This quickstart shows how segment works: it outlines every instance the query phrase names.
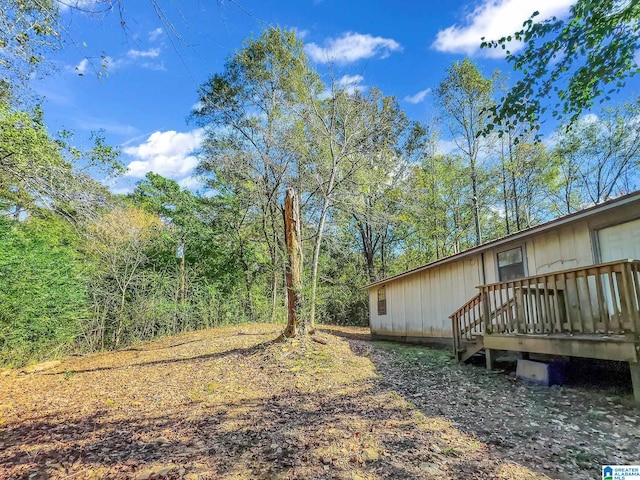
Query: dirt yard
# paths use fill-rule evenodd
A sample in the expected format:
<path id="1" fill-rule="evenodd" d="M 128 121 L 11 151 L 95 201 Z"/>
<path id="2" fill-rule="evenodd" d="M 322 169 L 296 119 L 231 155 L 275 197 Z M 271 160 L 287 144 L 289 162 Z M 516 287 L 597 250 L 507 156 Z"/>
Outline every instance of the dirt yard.
<path id="1" fill-rule="evenodd" d="M 120 352 L 70 358 L 36 372 L 0 371 L 0 479 L 220 479 L 356 479 L 411 478 L 480 479 L 599 478 L 601 463 L 640 463 L 640 413 L 627 404 L 628 393 L 584 388 L 546 388 L 527 385 L 504 373 L 488 373 L 480 367 L 456 365 L 445 351 L 369 341 L 367 329 L 322 327 L 318 336 L 324 343 L 291 341 L 272 343 L 282 327 L 271 325 L 244 325 L 181 335 Z"/>

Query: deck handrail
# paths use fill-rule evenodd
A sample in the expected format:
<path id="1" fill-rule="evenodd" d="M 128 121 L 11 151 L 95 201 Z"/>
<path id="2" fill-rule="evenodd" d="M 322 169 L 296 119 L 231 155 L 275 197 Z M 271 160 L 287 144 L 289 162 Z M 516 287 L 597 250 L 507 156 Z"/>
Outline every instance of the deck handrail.
<path id="1" fill-rule="evenodd" d="M 492 314 L 484 317 L 483 334 L 502 333 L 538 334 L 543 333 L 576 333 L 630 335 L 640 335 L 640 261 L 631 258 L 617 261 L 540 274 L 519 279 L 478 286 L 483 300 Z"/>
<path id="2" fill-rule="evenodd" d="M 533 275 L 527 277 L 523 277 L 517 280 L 524 280 L 531 279 L 545 275 L 560 274 L 570 273 L 578 271 L 583 270 L 591 269 L 595 267 L 604 267 L 622 264 L 640 264 L 640 260 L 631 258 L 627 258 L 620 260 L 602 263 L 594 264 L 586 266 L 556 271 L 551 271 L 544 274 Z M 505 281 L 486 284 L 478 285 L 475 287 L 477 288 L 500 285 L 513 282 L 513 281 Z"/>
<path id="3" fill-rule="evenodd" d="M 473 337 L 473 332 L 481 328 L 482 319 L 481 302 L 482 298 L 481 293 L 478 293 L 453 313 L 449 317 L 452 323 L 454 353 L 457 353 L 462 347 L 462 340 L 471 341 Z"/>
<path id="4" fill-rule="evenodd" d="M 481 293 L 478 293 L 473 297 L 457 310 L 450 315 L 449 318 L 451 318 L 458 315 L 463 312 L 467 308 L 470 306 L 474 305 L 479 302 L 480 302 L 481 297 Z"/>
<path id="5" fill-rule="evenodd" d="M 472 341 L 477 335 L 506 334 L 548 334 L 553 333 L 611 335 L 622 335 L 640 338 L 640 260 L 625 259 L 615 261 L 535 275 L 513 280 L 481 285 L 477 287 L 480 292 L 450 315 L 456 352 L 464 347 L 464 342 Z"/>

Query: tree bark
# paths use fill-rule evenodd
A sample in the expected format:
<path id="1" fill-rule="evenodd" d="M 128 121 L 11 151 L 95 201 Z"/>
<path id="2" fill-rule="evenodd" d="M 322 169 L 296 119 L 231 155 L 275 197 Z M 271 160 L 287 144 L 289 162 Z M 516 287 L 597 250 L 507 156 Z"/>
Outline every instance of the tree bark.
<path id="1" fill-rule="evenodd" d="M 284 333 L 285 337 L 294 337 L 299 334 L 306 335 L 306 323 L 300 319 L 302 280 L 301 276 L 302 270 L 302 258 L 301 239 L 299 215 L 299 202 L 293 188 L 288 188 L 286 194 L 284 204 L 284 212 L 285 234 L 288 262 L 286 270 L 287 298 L 287 326 Z"/>
<path id="2" fill-rule="evenodd" d="M 372 228 L 366 222 L 359 219 L 357 215 L 352 215 L 356 222 L 356 225 L 361 237 L 363 252 L 366 264 L 368 276 L 371 283 L 376 282 L 376 277 L 374 263 L 374 246 Z"/>

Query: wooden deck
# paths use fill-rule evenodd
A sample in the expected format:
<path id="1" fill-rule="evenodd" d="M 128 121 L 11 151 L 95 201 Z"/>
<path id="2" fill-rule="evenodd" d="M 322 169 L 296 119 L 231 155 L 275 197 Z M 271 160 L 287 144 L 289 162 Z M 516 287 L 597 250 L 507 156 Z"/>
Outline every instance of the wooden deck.
<path id="1" fill-rule="evenodd" d="M 459 361 L 464 361 L 484 349 L 490 368 L 494 350 L 503 350 L 624 361 L 630 364 L 635 399 L 640 403 L 640 262 L 630 259 L 529 277 L 516 280 L 478 286 L 480 292 L 451 315 L 455 352 Z"/>

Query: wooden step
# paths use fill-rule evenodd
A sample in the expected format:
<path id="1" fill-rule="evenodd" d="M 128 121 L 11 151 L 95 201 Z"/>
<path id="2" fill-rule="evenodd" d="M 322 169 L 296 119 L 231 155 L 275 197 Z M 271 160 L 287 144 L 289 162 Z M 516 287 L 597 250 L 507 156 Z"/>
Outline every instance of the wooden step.
<path id="1" fill-rule="evenodd" d="M 459 362 L 465 362 L 473 356 L 484 348 L 484 344 L 481 337 L 476 337 L 475 341 L 469 341 L 465 342 L 463 346 L 458 349 L 457 355 Z"/>

